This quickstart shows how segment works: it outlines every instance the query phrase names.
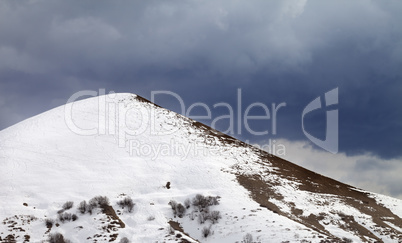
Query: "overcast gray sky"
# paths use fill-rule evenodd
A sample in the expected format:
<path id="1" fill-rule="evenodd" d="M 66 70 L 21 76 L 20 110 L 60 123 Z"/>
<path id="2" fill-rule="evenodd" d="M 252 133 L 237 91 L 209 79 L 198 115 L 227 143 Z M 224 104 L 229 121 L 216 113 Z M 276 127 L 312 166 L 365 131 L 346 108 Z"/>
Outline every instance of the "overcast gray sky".
<path id="1" fill-rule="evenodd" d="M 339 90 L 339 156 L 353 165 L 348 173 L 341 170 L 333 175 L 327 162 L 309 163 L 307 157 L 298 161 L 303 165 L 339 179 L 395 196 L 402 195 L 402 189 L 391 185 L 402 184 L 401 176 L 378 179 L 372 186 L 366 183 L 380 171 L 385 178 L 396 171 L 402 173 L 402 27 L 402 2 L 396 0 L 384 1 L 318 1 L 288 0 L 282 1 L 198 0 L 176 1 L 79 1 L 44 0 L 20 1 L 0 0 L 0 130 L 29 117 L 65 103 L 74 92 L 85 89 L 135 93 L 150 99 L 152 90 L 170 90 L 183 98 L 187 107 L 196 102 L 204 102 L 210 107 L 219 102 L 227 102 L 235 107 L 237 103 L 237 90 L 241 88 L 244 107 L 256 101 L 269 105 L 285 102 L 286 106 L 278 114 L 277 135 L 255 136 L 247 132 L 231 134 L 241 139 L 261 144 L 272 138 L 291 143 L 290 148 L 302 143 L 309 155 L 325 152 L 328 161 L 337 157 L 310 143 L 301 130 L 301 113 L 309 102 L 335 88 Z M 307 117 L 306 128 L 317 137 L 325 136 L 325 110 Z M 180 112 L 177 100 L 161 95 L 156 101 L 160 105 Z M 253 123 L 254 130 L 271 129 L 270 124 L 263 121 Z M 212 109 L 214 117 L 228 113 L 224 108 Z M 228 124 L 223 121 L 217 125 L 219 129 L 226 130 Z M 359 181 L 355 178 L 356 172 L 363 176 Z M 211 120 L 199 120 L 210 125 Z M 255 109 L 256 114 L 261 114 L 262 110 Z"/>

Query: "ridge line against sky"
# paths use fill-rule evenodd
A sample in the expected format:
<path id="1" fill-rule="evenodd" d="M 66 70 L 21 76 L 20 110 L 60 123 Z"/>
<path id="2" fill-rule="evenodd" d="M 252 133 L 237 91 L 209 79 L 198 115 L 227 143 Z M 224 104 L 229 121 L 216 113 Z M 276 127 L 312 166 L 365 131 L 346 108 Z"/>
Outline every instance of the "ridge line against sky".
<path id="1" fill-rule="evenodd" d="M 72 94 L 84 89 L 135 93 L 149 99 L 152 91 L 167 90 L 180 95 L 187 107 L 201 101 L 211 107 L 221 101 L 236 106 L 237 90 L 241 88 L 244 107 L 256 101 L 268 105 L 286 102 L 278 116 L 277 134 L 263 137 L 246 133 L 230 135 L 256 144 L 268 139 L 281 139 L 297 143 L 309 143 L 301 128 L 301 115 L 304 107 L 314 99 L 335 88 L 339 88 L 339 152 L 349 157 L 372 156 L 359 163 L 359 170 L 391 170 L 399 167 L 402 155 L 402 70 L 402 14 L 402 3 L 396 0 L 384 1 L 298 1 L 294 0 L 276 1 L 242 1 L 238 0 L 196 1 L 101 1 L 93 2 L 50 0 L 0 1 L 0 130 L 24 119 L 65 103 Z M 321 138 L 325 129 L 325 111 L 308 117 L 307 128 L 313 134 Z M 178 102 L 170 97 L 158 97 L 157 104 L 180 113 Z M 264 130 L 268 125 L 262 121 L 252 124 L 256 130 Z M 213 109 L 212 117 L 227 114 L 227 109 Z M 216 128 L 225 131 L 228 124 L 221 121 Z M 312 146 L 313 151 L 321 152 L 320 148 Z M 402 191 L 394 191 L 392 195 L 401 195 Z M 390 168 L 385 161 L 394 161 Z M 262 110 L 255 109 L 256 114 L 262 114 Z M 199 120 L 210 126 L 209 121 Z"/>

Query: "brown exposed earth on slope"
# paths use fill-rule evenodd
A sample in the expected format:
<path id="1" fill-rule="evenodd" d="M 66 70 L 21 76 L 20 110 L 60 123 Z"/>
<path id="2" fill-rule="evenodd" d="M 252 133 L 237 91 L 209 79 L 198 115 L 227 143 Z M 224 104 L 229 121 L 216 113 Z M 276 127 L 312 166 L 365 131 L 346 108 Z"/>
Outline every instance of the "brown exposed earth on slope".
<path id="1" fill-rule="evenodd" d="M 300 183 L 298 190 L 306 191 L 317 194 L 328 194 L 335 195 L 346 204 L 371 217 L 377 228 L 375 231 L 381 234 L 387 233 L 393 239 L 402 239 L 402 233 L 395 228 L 385 223 L 384 219 L 396 226 L 402 229 L 402 219 L 393 213 L 387 208 L 380 204 L 367 193 L 363 192 L 356 188 L 314 172 L 261 150 L 199 122 L 190 120 L 192 126 L 202 131 L 205 137 L 212 137 L 216 138 L 224 144 L 230 146 L 249 148 L 259 155 L 260 159 L 256 163 L 267 167 L 273 167 L 277 169 L 269 172 L 281 177 Z M 274 190 L 275 182 L 267 180 L 258 174 L 249 175 L 240 171 L 236 175 L 238 182 L 249 191 L 252 198 L 263 207 L 303 224 L 304 225 L 329 237 L 328 239 L 341 242 L 343 240 L 330 234 L 320 222 L 325 214 L 317 215 L 311 214 L 307 217 L 301 216 L 302 211 L 292 206 L 292 214 L 282 212 L 278 206 L 268 200 L 272 198 L 279 200 L 283 200 L 282 196 Z M 379 242 L 383 242 L 364 226 L 359 224 L 351 215 L 340 215 L 347 226 L 348 231 L 357 233 L 362 241 L 366 241 L 365 236 Z M 137 95 L 137 100 L 147 103 L 153 104 L 153 103 Z"/>
<path id="2" fill-rule="evenodd" d="M 278 175 L 279 177 L 300 183 L 299 190 L 320 194 L 330 194 L 335 195 L 346 204 L 355 208 L 364 214 L 371 216 L 373 221 L 376 225 L 380 234 L 387 232 L 392 239 L 402 239 L 402 233 L 384 222 L 385 219 L 398 227 L 402 228 L 402 219 L 400 218 L 382 205 L 377 203 L 375 199 L 371 198 L 368 194 L 353 187 L 311 171 L 261 150 L 259 151 L 261 161 L 256 163 L 276 168 L 278 169 L 268 172 Z M 334 240 L 341 240 L 330 234 L 319 222 L 322 216 L 310 214 L 308 217 L 297 216 L 298 208 L 292 208 L 292 215 L 281 211 L 277 206 L 269 201 L 271 199 L 281 200 L 284 198 L 273 189 L 276 183 L 265 179 L 257 174 L 253 175 L 249 175 L 238 173 L 237 178 L 238 182 L 249 191 L 252 198 L 262 206 L 274 212 L 301 223 L 325 235 L 333 237 Z M 366 236 L 379 242 L 383 242 L 365 227 L 356 222 L 352 216 L 348 215 L 340 215 L 343 221 L 348 225 L 346 230 L 357 233 L 362 241 L 368 241 L 362 236 Z"/>

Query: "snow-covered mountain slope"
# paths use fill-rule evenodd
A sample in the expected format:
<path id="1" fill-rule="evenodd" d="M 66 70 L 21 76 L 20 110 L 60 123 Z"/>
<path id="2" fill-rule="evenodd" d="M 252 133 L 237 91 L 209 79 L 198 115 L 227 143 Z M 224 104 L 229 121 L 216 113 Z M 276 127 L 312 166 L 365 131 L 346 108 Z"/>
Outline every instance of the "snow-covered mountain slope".
<path id="1" fill-rule="evenodd" d="M 54 109 L 19 123 L 0 132 L 0 242 L 43 242 L 59 233 L 72 242 L 124 242 L 125 237 L 132 242 L 241 242 L 251 238 L 253 242 L 373 242 L 402 242 L 402 201 L 385 196 L 360 190 L 312 172 L 234 139 L 197 122 L 155 105 L 138 96 L 130 94 L 115 94 L 83 100 Z M 131 202 L 129 196 L 135 204 L 131 212 L 127 209 Z M 85 200 L 88 205 L 78 208 L 79 204 Z M 68 208 L 67 200 L 74 203 L 72 208 Z M 120 205 L 126 203 L 124 210 Z"/>

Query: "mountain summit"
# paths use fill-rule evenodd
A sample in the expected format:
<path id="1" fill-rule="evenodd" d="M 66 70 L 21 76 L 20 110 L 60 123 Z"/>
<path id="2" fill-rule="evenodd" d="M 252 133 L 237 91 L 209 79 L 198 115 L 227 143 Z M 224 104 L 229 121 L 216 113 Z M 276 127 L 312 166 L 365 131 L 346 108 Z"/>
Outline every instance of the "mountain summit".
<path id="1" fill-rule="evenodd" d="M 64 105 L 21 122 L 0 132 L 0 242 L 220 242 L 402 242 L 402 201 L 394 198 L 365 191 L 342 183 L 313 172 L 230 137 L 203 124 L 158 106 L 137 95 L 129 94 L 114 94 L 91 98 Z"/>

